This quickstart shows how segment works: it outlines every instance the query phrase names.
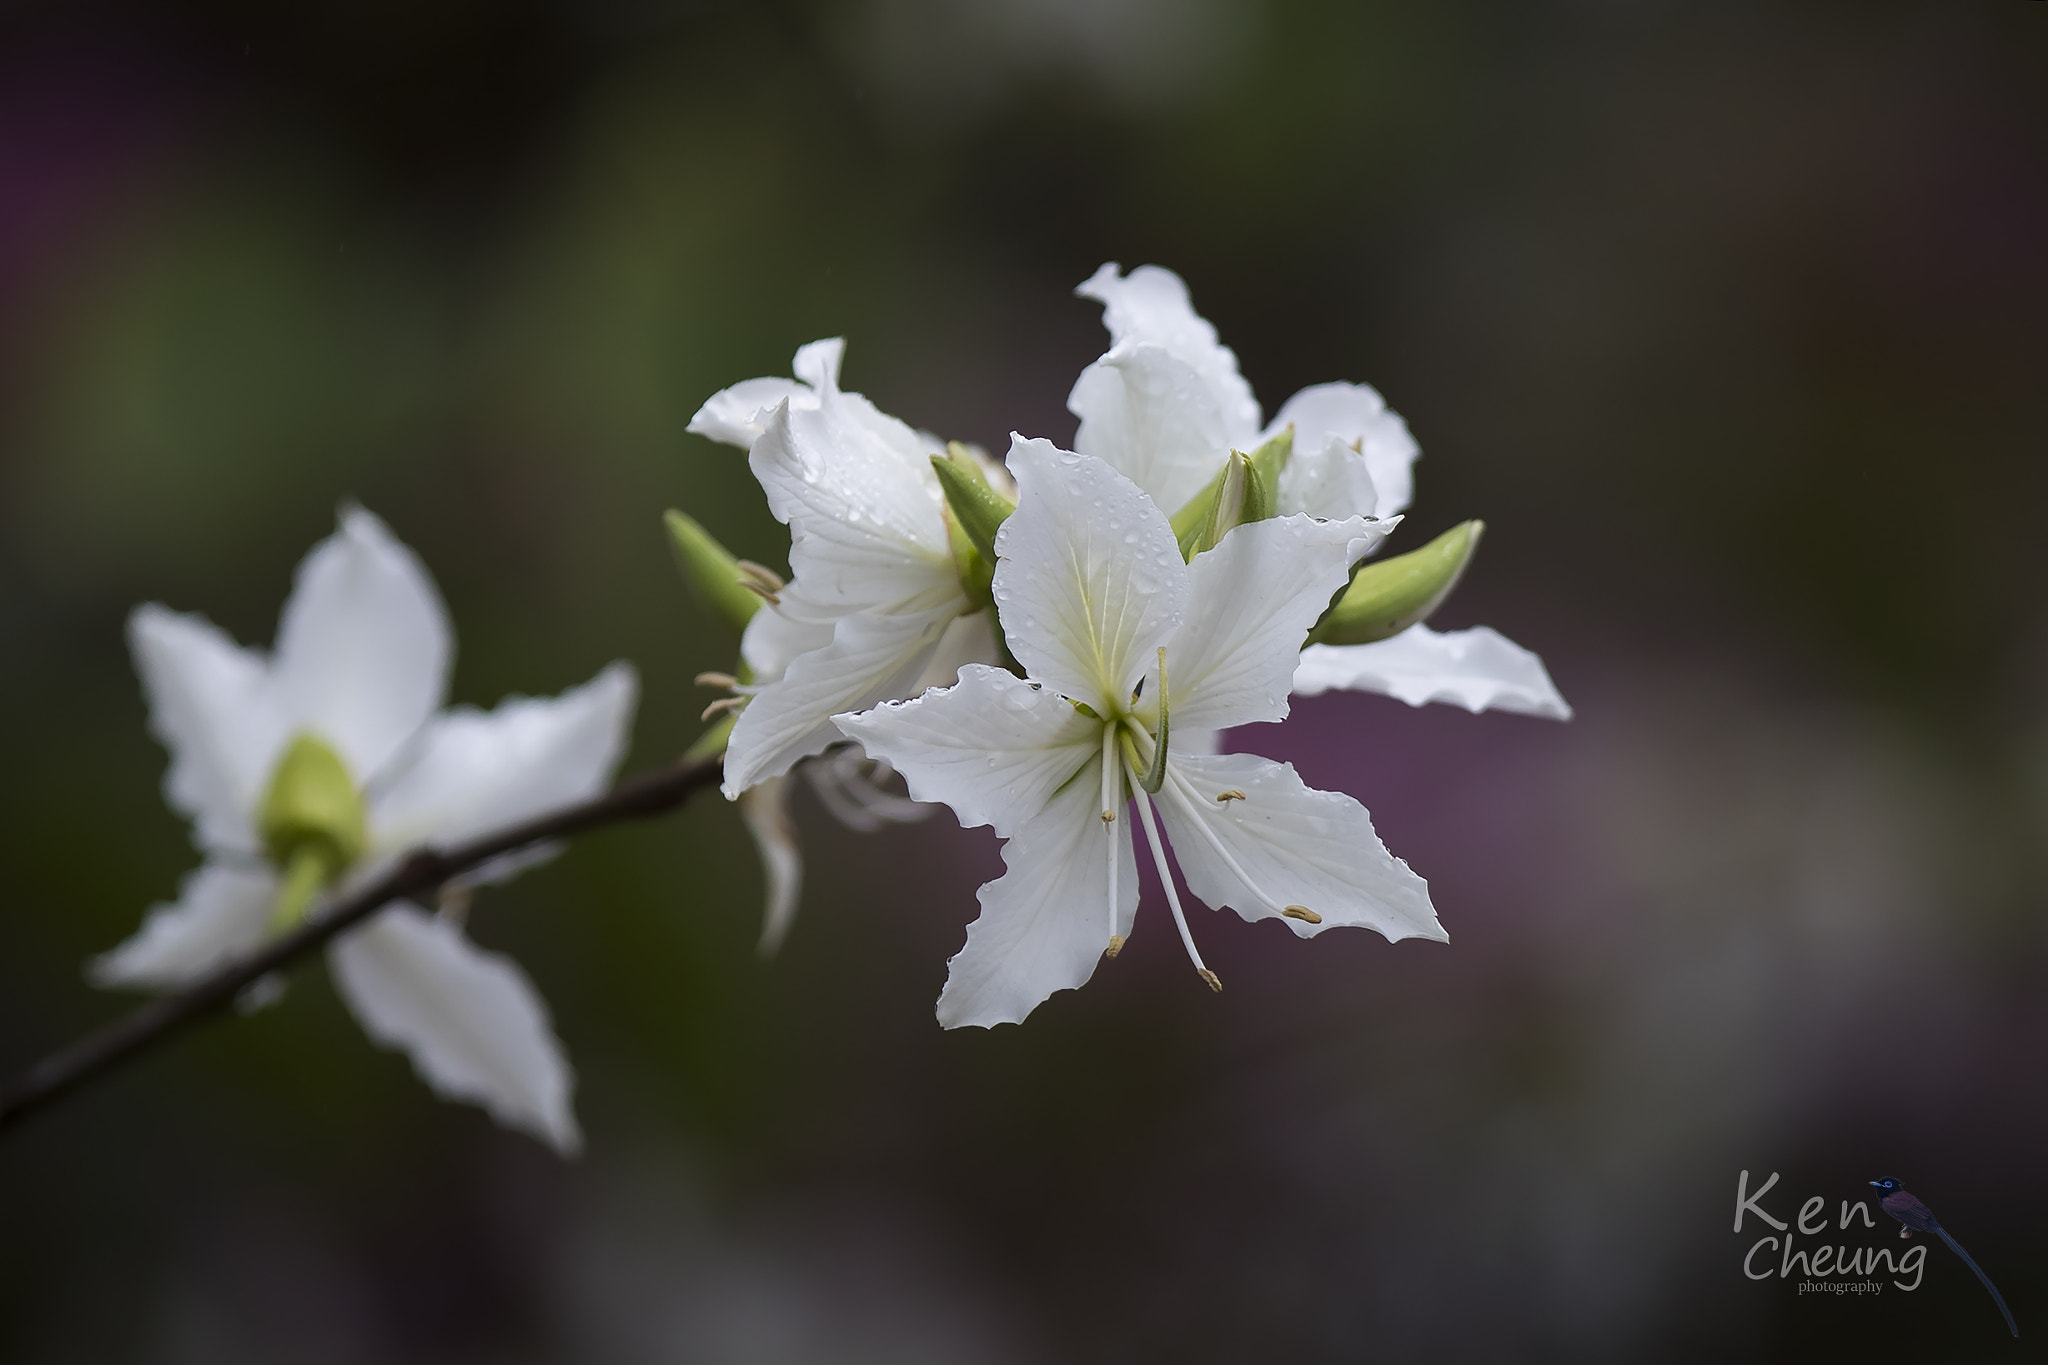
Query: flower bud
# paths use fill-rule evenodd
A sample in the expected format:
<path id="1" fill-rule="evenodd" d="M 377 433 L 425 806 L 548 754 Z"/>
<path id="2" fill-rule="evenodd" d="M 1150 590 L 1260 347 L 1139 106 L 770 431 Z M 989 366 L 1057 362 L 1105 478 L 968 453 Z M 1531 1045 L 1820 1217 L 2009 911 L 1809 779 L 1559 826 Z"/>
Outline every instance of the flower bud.
<path id="1" fill-rule="evenodd" d="M 363 802 L 342 758 L 322 740 L 303 732 L 294 737 L 277 766 L 258 812 L 259 831 L 270 859 L 285 874 L 273 918 L 280 928 L 297 921 L 315 895 L 361 855 L 366 837 Z"/>
<path id="2" fill-rule="evenodd" d="M 964 593 L 972 604 L 980 608 L 992 603 L 992 580 L 996 558 L 993 542 L 1002 523 L 1015 509 L 1014 501 L 992 486 L 967 446 L 951 442 L 948 456 L 931 455 L 930 462 L 945 498 L 949 534 Z"/>
<path id="3" fill-rule="evenodd" d="M 1235 526 L 1272 517 L 1275 513 L 1278 479 L 1291 453 L 1293 435 L 1291 426 L 1249 455 L 1234 450 L 1212 482 L 1171 518 L 1171 526 L 1186 561 L 1217 544 Z"/>
<path id="4" fill-rule="evenodd" d="M 1307 644 L 1362 645 L 1386 639 L 1428 618 L 1451 593 L 1476 549 L 1484 523 L 1472 519 L 1451 529 L 1420 549 L 1359 567 L 1347 588 L 1308 635 Z"/>
<path id="5" fill-rule="evenodd" d="M 743 631 L 764 598 L 741 584 L 744 577 L 738 560 L 709 534 L 696 520 L 672 508 L 664 514 L 671 545 L 684 580 L 702 609 L 736 631 Z"/>

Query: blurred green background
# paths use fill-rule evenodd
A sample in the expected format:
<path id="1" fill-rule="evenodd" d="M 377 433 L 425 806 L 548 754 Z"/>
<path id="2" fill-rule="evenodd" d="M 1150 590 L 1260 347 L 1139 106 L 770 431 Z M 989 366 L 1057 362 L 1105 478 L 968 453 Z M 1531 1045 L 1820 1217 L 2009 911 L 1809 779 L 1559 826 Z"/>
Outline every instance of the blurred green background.
<path id="1" fill-rule="evenodd" d="M 1299 385 L 1342 377 L 1378 385 L 1424 446 L 1406 544 L 1478 514 L 1488 545 L 1439 625 L 1492 624 L 1543 655 L 1580 716 L 1568 726 L 1337 695 L 1244 742 L 1365 799 L 1389 845 L 1429 878 L 1451 945 L 1286 933 L 1205 914 L 1195 928 L 1231 990 L 1214 998 L 1188 973 L 1154 896 L 1126 954 L 1018 1029 L 942 1034 L 930 1011 L 995 846 L 949 820 L 857 836 L 800 802 L 811 881 L 783 956 L 758 962 L 754 855 L 722 802 L 600 837 L 477 903 L 473 930 L 536 977 L 575 1061 L 590 1152 L 573 1166 L 430 1092 L 361 1035 L 313 964 L 276 1010 L 211 1025 L 0 1141 L 0 1357 L 17 1362 L 934 1362 L 1555 1359 L 2009 1358 L 1981 1289 L 1938 1248 L 1920 1290 L 1842 1303 L 1742 1278 L 1735 1173 L 1782 1171 L 1774 1212 L 1894 1174 L 1927 1200 L 2004 1289 L 2025 1331 L 2047 1330 L 2048 536 L 2048 6 L 2016 0 L 1880 4 L 1342 3 L 1313 0 L 884 0 L 746 5 L 672 0 L 20 2 L 0 12 L 0 1062 L 11 1070 L 125 1006 L 80 977 L 192 863 L 121 638 L 125 613 L 155 599 L 266 644 L 296 561 L 351 496 L 383 515 L 435 571 L 458 628 L 457 700 L 557 691 L 626 656 L 646 679 L 634 764 L 675 754 L 696 732 L 693 675 L 732 656 L 675 581 L 658 514 L 681 505 L 759 560 L 786 548 L 735 452 L 683 434 L 701 399 L 827 334 L 850 337 L 846 382 L 917 425 L 1003 449 L 1008 431 L 1070 439 L 1065 393 L 1104 335 L 1072 287 L 1106 259 L 1177 268 L 1271 410 Z"/>

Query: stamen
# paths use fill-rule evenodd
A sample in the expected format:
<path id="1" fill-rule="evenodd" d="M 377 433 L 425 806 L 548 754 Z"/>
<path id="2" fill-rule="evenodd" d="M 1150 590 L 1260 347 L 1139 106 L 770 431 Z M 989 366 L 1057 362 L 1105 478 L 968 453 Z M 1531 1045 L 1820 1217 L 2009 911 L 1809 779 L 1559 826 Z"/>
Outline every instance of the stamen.
<path id="1" fill-rule="evenodd" d="M 1115 728 L 1105 725 L 1103 732 L 1101 815 L 1106 838 L 1108 903 L 1110 939 L 1106 954 L 1113 959 L 1126 941 L 1118 931 L 1119 884 L 1120 860 L 1119 832 L 1115 828 L 1115 807 L 1120 804 L 1122 773 L 1115 761 L 1114 746 Z"/>
<path id="2" fill-rule="evenodd" d="M 738 585 L 764 599 L 769 605 L 779 606 L 781 600 L 776 589 L 772 589 L 750 578 L 742 577 L 737 580 Z"/>
<path id="3" fill-rule="evenodd" d="M 732 674 L 707 670 L 696 675 L 694 682 L 696 686 L 729 689 L 737 685 L 738 679 Z"/>
<path id="4" fill-rule="evenodd" d="M 1214 990 L 1221 992 L 1220 982 L 1204 963 L 1194 943 L 1173 878 L 1169 870 L 1149 800 L 1139 795 L 1134 802 L 1139 813 L 1172 914 L 1186 950 L 1198 973 Z"/>
<path id="5" fill-rule="evenodd" d="M 1174 773 L 1168 791 L 1180 804 L 1184 812 L 1241 883 L 1268 909 L 1281 915 L 1314 924 L 1322 923 L 1321 916 L 1304 906 L 1281 904 L 1253 880 L 1205 821 L 1198 806 L 1199 795 L 1194 789 L 1190 780 L 1178 773 Z M 1218 797 L 1219 802 L 1230 796 L 1244 800 L 1242 793 L 1226 792 Z"/>
<path id="6" fill-rule="evenodd" d="M 744 706 L 750 698 L 735 696 L 727 696 L 715 700 L 703 710 L 700 716 L 700 722 L 707 722 L 716 716 L 725 712 L 738 709 Z"/>
<path id="7" fill-rule="evenodd" d="M 1244 792 L 1234 789 L 1230 789 L 1219 793 L 1215 798 L 1218 803 L 1226 803 L 1231 800 L 1244 801 L 1248 799 Z"/>
<path id="8" fill-rule="evenodd" d="M 786 585 L 785 581 L 775 572 L 756 562 L 742 559 L 737 561 L 735 566 L 746 579 L 754 581 L 772 592 L 780 592 Z"/>

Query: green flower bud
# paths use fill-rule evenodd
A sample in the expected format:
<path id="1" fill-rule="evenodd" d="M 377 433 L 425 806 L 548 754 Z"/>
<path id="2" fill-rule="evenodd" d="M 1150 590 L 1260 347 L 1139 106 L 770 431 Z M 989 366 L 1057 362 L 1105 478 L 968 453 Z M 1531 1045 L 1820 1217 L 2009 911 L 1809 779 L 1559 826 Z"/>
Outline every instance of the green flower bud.
<path id="1" fill-rule="evenodd" d="M 1184 558 L 1190 561 L 1198 554 L 1215 546 L 1234 526 L 1269 518 L 1275 514 L 1275 480 L 1266 472 L 1275 462 L 1234 450 L 1212 483 L 1187 504 L 1170 521 Z M 1261 455 L 1283 438 L 1291 445 L 1291 434 L 1261 448 Z"/>
<path id="2" fill-rule="evenodd" d="M 739 562 L 694 519 L 672 508 L 664 514 L 672 549 L 683 578 L 702 609 L 736 631 L 743 631 L 764 600 L 759 576 L 746 573 Z"/>
<path id="3" fill-rule="evenodd" d="M 952 442 L 947 456 L 931 455 L 930 461 L 945 498 L 949 534 L 963 589 L 972 604 L 980 608 L 992 602 L 992 578 L 996 559 L 994 541 L 1000 526 L 1015 509 L 1015 504 L 989 483 L 969 449 L 959 442 Z"/>
<path id="4" fill-rule="evenodd" d="M 270 859 L 285 875 L 273 919 L 280 928 L 298 920 L 319 891 L 359 858 L 367 841 L 363 801 L 343 759 L 324 741 L 303 732 L 294 737 L 277 766 L 258 812 L 258 828 Z"/>
<path id="5" fill-rule="evenodd" d="M 1370 643 L 1393 636 L 1430 616 L 1452 592 L 1476 549 L 1483 531 L 1483 521 L 1471 520 L 1454 527 L 1420 549 L 1398 556 L 1365 564 L 1355 572 L 1352 581 L 1308 636 L 1307 644 L 1351 645 Z"/>

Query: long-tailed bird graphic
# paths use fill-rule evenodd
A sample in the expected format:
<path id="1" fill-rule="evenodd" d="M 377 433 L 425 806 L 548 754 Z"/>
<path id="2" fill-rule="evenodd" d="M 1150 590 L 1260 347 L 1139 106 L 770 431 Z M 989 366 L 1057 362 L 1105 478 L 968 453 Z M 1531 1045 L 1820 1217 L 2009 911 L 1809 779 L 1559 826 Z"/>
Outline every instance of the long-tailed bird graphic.
<path id="1" fill-rule="evenodd" d="M 2019 1335 L 2012 1314 L 1992 1281 L 1957 1242 L 1940 1224 L 1930 1209 L 1913 1195 L 1902 1188 L 1896 1179 L 1887 1178 L 1868 1182 L 1883 1193 L 1879 1202 L 1884 1210 L 1902 1224 L 1901 1237 L 1909 1237 L 1913 1231 L 1929 1232 L 1939 1237 L 1973 1272 L 1991 1295 L 2015 1339 Z"/>

